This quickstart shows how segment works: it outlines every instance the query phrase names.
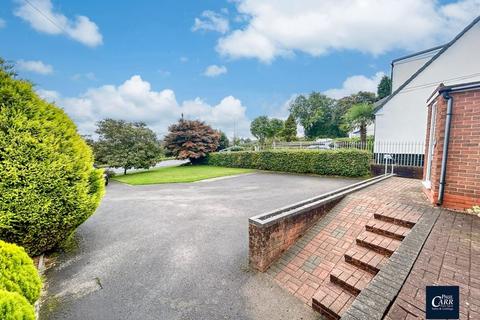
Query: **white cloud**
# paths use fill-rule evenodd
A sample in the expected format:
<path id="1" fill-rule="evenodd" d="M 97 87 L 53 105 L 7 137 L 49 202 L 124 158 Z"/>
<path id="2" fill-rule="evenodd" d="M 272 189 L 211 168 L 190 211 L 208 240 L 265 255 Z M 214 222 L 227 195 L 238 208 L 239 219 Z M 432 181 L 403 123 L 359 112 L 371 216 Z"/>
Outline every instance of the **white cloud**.
<path id="1" fill-rule="evenodd" d="M 40 32 L 56 35 L 64 34 L 71 38 L 88 46 L 93 47 L 102 44 L 103 38 L 99 31 L 98 26 L 86 16 L 78 15 L 73 19 L 70 19 L 61 13 L 54 10 L 51 0 L 29 0 L 28 2 L 24 0 L 18 0 L 19 6 L 13 13 L 29 23 L 31 27 Z"/>
<path id="2" fill-rule="evenodd" d="M 341 88 L 331 89 L 324 91 L 324 94 L 332 98 L 337 99 L 341 98 L 360 91 L 363 91 L 376 93 L 378 85 L 385 74 L 382 72 L 378 72 L 370 78 L 363 75 L 356 75 L 348 77 L 343 83 Z"/>
<path id="3" fill-rule="evenodd" d="M 448 41 L 477 16 L 480 9 L 480 0 L 458 0 L 452 3 L 442 5 L 438 0 L 402 0 L 364 0 L 360 1 L 342 0 L 296 0 L 237 0 L 237 10 L 239 15 L 248 19 L 244 26 L 220 38 L 216 49 L 220 54 L 233 58 L 255 58 L 265 62 L 270 62 L 277 57 L 290 55 L 296 52 L 303 52 L 316 57 L 334 50 L 353 50 L 376 55 L 395 49 L 417 50 Z"/>
<path id="4" fill-rule="evenodd" d="M 159 69 L 158 72 L 162 77 L 169 77 L 171 74 L 171 72 L 167 70 Z"/>
<path id="5" fill-rule="evenodd" d="M 237 129 L 237 135 L 249 137 L 249 121 L 245 113 L 247 108 L 241 104 L 240 100 L 232 96 L 225 97 L 217 104 L 211 105 L 199 98 L 178 103 L 174 91 L 167 89 L 156 91 L 152 89 L 150 83 L 142 79 L 139 75 L 134 75 L 119 86 L 111 85 L 106 85 L 90 89 L 76 97 L 63 97 L 55 91 L 43 90 L 38 90 L 39 94 L 47 100 L 55 101 L 58 106 L 62 107 L 77 124 L 82 134 L 92 134 L 95 129 L 95 122 L 105 118 L 122 119 L 129 121 L 144 121 L 161 136 L 165 134 L 169 125 L 178 120 L 182 114 L 188 119 L 199 119 L 205 121 L 215 128 L 223 130 L 229 136 L 233 136 L 234 122 Z"/>
<path id="6" fill-rule="evenodd" d="M 91 81 L 95 81 L 97 80 L 96 75 L 92 72 L 89 72 L 85 73 L 78 73 L 73 75 L 72 78 L 74 80 L 83 80 L 83 79 Z"/>
<path id="7" fill-rule="evenodd" d="M 189 61 L 189 58 L 185 56 L 183 56 L 179 58 L 180 62 L 185 63 Z"/>
<path id="8" fill-rule="evenodd" d="M 192 27 L 192 31 L 197 31 L 201 30 L 206 31 L 215 31 L 224 34 L 229 31 L 229 23 L 228 19 L 223 15 L 229 12 L 222 10 L 222 14 L 218 13 L 208 10 L 202 12 L 201 18 L 195 18 L 194 26 Z"/>
<path id="9" fill-rule="evenodd" d="M 44 75 L 47 75 L 53 73 L 53 67 L 38 60 L 37 61 L 29 60 L 19 60 L 16 62 L 16 66 L 18 70 L 36 73 Z"/>
<path id="10" fill-rule="evenodd" d="M 5 27 L 6 25 L 6 21 L 4 19 L 0 18 L 0 29 Z"/>
<path id="11" fill-rule="evenodd" d="M 205 69 L 205 70 L 203 74 L 208 77 L 216 77 L 222 74 L 226 74 L 227 73 L 227 69 L 225 66 L 211 65 Z"/>

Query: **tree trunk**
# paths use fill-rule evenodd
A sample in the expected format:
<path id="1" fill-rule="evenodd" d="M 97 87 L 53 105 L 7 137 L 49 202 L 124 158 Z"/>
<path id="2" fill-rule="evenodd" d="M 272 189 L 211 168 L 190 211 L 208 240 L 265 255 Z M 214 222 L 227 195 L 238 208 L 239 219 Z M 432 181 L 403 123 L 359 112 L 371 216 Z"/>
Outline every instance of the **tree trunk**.
<path id="1" fill-rule="evenodd" d="M 127 173 L 127 168 L 124 168 L 124 175 L 128 174 Z"/>
<path id="2" fill-rule="evenodd" d="M 366 145 L 367 135 L 367 128 L 366 124 L 361 124 L 360 127 L 360 138 L 362 145 Z"/>

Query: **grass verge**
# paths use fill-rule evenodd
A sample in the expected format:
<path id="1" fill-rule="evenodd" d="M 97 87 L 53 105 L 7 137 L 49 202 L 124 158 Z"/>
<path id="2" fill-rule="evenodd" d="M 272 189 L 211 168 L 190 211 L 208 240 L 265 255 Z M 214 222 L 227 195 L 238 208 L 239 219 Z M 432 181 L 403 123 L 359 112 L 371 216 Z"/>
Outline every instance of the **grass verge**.
<path id="1" fill-rule="evenodd" d="M 205 165 L 192 165 L 188 166 L 182 166 L 158 168 L 147 171 L 116 176 L 111 179 L 132 185 L 162 184 L 165 183 L 185 183 L 198 181 L 207 179 L 253 172 L 256 171 L 251 169 L 218 167 Z"/>

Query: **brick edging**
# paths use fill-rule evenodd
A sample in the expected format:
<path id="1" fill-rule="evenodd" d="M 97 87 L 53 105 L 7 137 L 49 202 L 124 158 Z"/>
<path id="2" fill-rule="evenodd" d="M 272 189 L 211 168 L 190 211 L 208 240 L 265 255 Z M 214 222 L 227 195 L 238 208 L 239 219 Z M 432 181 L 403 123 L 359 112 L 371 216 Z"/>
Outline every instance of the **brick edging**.
<path id="1" fill-rule="evenodd" d="M 423 207 L 419 209 L 424 211 L 422 217 L 416 224 L 402 242 L 401 246 L 393 253 L 389 260 L 381 269 L 365 289 L 363 289 L 346 312 L 341 318 L 344 320 L 369 320 L 382 319 L 389 309 L 399 292 L 410 272 L 439 215 L 441 210 L 436 208 L 431 208 Z"/>

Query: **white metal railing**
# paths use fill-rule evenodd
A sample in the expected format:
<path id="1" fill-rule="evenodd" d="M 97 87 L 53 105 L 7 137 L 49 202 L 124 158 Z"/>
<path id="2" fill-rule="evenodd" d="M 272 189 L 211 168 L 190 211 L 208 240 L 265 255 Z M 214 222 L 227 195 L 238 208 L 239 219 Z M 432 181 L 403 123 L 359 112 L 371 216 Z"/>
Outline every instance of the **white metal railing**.
<path id="1" fill-rule="evenodd" d="M 275 149 L 301 149 L 324 150 L 349 149 L 357 149 L 371 151 L 373 163 L 378 164 L 385 164 L 386 160 L 395 166 L 404 166 L 423 167 L 424 157 L 424 150 L 425 146 L 424 142 L 416 141 L 378 141 L 368 140 L 367 142 L 353 141 L 335 141 L 332 139 L 323 139 L 315 141 L 276 142 L 272 147 Z"/>
<path id="2" fill-rule="evenodd" d="M 374 164 L 385 164 L 385 156 L 389 154 L 394 165 L 403 166 L 423 167 L 425 146 L 424 142 L 416 141 L 375 141 L 373 150 Z"/>

